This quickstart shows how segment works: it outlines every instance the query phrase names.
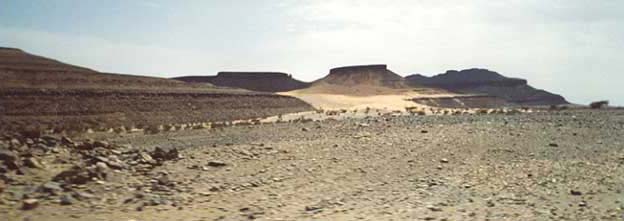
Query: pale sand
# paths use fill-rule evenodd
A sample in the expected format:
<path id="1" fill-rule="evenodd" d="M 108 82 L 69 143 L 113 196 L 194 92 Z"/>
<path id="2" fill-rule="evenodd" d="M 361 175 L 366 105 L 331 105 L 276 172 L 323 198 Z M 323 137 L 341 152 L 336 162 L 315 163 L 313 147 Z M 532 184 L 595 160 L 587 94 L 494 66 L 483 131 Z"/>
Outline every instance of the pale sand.
<path id="1" fill-rule="evenodd" d="M 279 93 L 279 94 L 296 97 L 310 104 L 318 109 L 330 110 L 341 109 L 355 110 L 369 108 L 375 109 L 396 110 L 404 111 L 406 107 L 429 107 L 427 106 L 410 101 L 409 99 L 427 97 L 456 97 L 461 95 L 450 93 L 446 91 L 432 91 L 409 89 L 394 89 L 378 87 L 374 87 L 368 86 L 364 88 L 360 87 L 347 87 L 322 85 L 322 87 L 309 88 L 301 90 L 292 91 Z M 352 93 L 364 91 L 369 93 Z M 377 92 L 372 94 L 369 92 Z"/>

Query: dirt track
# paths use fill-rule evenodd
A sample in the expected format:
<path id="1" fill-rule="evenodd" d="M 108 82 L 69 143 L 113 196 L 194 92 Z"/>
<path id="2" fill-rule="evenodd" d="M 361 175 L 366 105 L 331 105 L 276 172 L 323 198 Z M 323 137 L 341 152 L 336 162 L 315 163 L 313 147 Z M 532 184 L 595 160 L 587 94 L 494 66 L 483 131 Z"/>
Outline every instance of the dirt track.
<path id="1" fill-rule="evenodd" d="M 262 220 L 566 220 L 624 220 L 624 111 L 574 111 L 505 115 L 411 116 L 285 124 L 272 124 L 205 130 L 182 131 L 155 135 L 129 135 L 108 137 L 112 143 L 129 144 L 135 149 L 149 149 L 157 146 L 178 147 L 183 159 L 168 161 L 146 173 L 123 171 L 116 173 L 113 180 L 85 185 L 77 189 L 92 191 L 98 197 L 61 206 L 52 195 L 35 210 L 19 211 L 20 201 L 13 201 L 12 192 L 25 191 L 46 181 L 57 166 L 49 156 L 47 172 L 35 171 L 26 176 L 16 176 L 21 182 L 9 186 L 3 195 L 0 212 L 15 221 L 27 216 L 35 220 L 239 220 L 254 218 Z M 165 172 L 174 185 L 163 190 L 157 177 Z M 157 197 L 157 205 L 142 203 L 148 197 Z"/>

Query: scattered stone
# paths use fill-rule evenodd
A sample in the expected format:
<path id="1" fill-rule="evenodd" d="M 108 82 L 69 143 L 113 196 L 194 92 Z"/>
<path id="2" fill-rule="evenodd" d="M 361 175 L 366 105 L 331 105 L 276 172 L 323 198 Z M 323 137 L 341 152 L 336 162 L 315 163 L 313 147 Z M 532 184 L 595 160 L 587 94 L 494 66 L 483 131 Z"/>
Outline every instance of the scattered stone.
<path id="1" fill-rule="evenodd" d="M 302 128 L 302 131 L 306 132 L 310 130 L 307 128 Z"/>
<path id="2" fill-rule="evenodd" d="M 550 143 L 549 146 L 552 147 L 557 147 L 560 146 L 556 143 Z"/>
<path id="3" fill-rule="evenodd" d="M 93 144 L 93 146 L 97 148 L 97 147 L 108 148 L 110 147 L 110 144 L 108 142 L 104 141 L 94 141 Z"/>
<path id="4" fill-rule="evenodd" d="M 90 199 L 95 197 L 94 195 L 86 192 L 81 191 L 78 191 L 74 192 L 74 197 L 78 198 L 80 200 Z"/>
<path id="5" fill-rule="evenodd" d="M 41 186 L 41 190 L 47 193 L 55 195 L 63 191 L 63 188 L 62 188 L 60 183 L 52 181 L 48 182 L 47 182 Z"/>
<path id="6" fill-rule="evenodd" d="M 428 131 L 426 130 L 421 130 L 421 133 L 426 134 L 424 133 L 428 133 Z"/>
<path id="7" fill-rule="evenodd" d="M 447 158 L 443 158 L 439 160 L 441 161 L 439 162 L 444 163 L 449 163 L 449 160 Z"/>
<path id="8" fill-rule="evenodd" d="M 10 169 L 14 170 L 19 168 L 18 158 L 19 160 L 19 158 L 17 154 L 11 151 L 7 150 L 0 150 L 0 161 L 1 161 Z"/>
<path id="9" fill-rule="evenodd" d="M 578 206 L 581 207 L 586 207 L 587 205 L 588 204 L 584 201 L 580 201 L 582 202 L 579 202 Z"/>
<path id="10" fill-rule="evenodd" d="M 24 160 L 24 165 L 26 165 L 27 167 L 39 169 L 45 168 L 44 167 L 40 161 L 35 158 L 31 157 Z"/>
<path id="11" fill-rule="evenodd" d="M 221 161 L 213 160 L 214 161 L 209 161 L 207 165 L 213 167 L 223 167 L 228 165 L 226 163 Z"/>
<path id="12" fill-rule="evenodd" d="M 582 192 L 577 190 L 570 190 L 570 194 L 573 195 L 578 196 L 582 195 Z"/>
<path id="13" fill-rule="evenodd" d="M 442 208 L 431 205 L 428 205 L 427 208 L 428 209 L 431 211 L 436 212 L 441 212 L 442 210 Z"/>
<path id="14" fill-rule="evenodd" d="M 174 160 L 179 158 L 180 156 L 178 151 L 177 148 L 173 147 L 156 147 L 154 151 L 150 154 L 153 159 L 160 160 L 160 161 L 167 160 Z"/>
<path id="15" fill-rule="evenodd" d="M 312 206 L 307 206 L 305 207 L 305 211 L 311 212 L 316 211 L 322 210 L 322 207 L 321 207 L 317 205 L 310 205 Z"/>
<path id="16" fill-rule="evenodd" d="M 60 196 L 60 204 L 63 205 L 70 205 L 74 204 L 75 200 L 71 195 L 67 194 Z"/>
<path id="17" fill-rule="evenodd" d="M 30 210 L 34 209 L 39 206 L 39 201 L 36 199 L 24 199 L 22 203 L 22 210 Z"/>
<path id="18" fill-rule="evenodd" d="M 62 144 L 69 145 L 73 145 L 76 143 L 70 138 L 65 136 L 64 135 L 61 139 Z"/>
<path id="19" fill-rule="evenodd" d="M 156 162 L 149 154 L 142 152 L 140 153 L 139 154 L 139 160 L 141 163 L 152 164 L 156 164 Z"/>
<path id="20" fill-rule="evenodd" d="M 91 170 L 81 166 L 75 166 L 58 174 L 52 179 L 53 181 L 60 182 L 68 184 L 85 184 L 91 181 L 95 177 L 102 178 L 107 175 L 100 169 L 91 169 Z M 96 166 L 96 168 L 102 167 L 102 165 Z M 98 162 L 105 166 L 107 166 L 104 163 Z"/>

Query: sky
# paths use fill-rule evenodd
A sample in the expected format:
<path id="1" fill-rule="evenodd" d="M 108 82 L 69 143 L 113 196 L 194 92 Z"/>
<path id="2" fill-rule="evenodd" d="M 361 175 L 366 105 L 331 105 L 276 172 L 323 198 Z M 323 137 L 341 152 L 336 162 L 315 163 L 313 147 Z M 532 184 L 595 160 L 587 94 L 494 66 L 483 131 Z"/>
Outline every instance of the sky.
<path id="1" fill-rule="evenodd" d="M 168 77 L 187 75 L 213 75 L 220 71 L 278 71 L 291 73 L 297 79 L 310 81 L 323 77 L 333 67 L 364 64 L 388 64 L 389 69 L 403 76 L 417 73 L 431 76 L 450 70 L 486 68 L 508 76 L 528 79 L 532 86 L 563 95 L 571 102 L 584 104 L 594 100 L 607 99 L 618 106 L 624 103 L 624 45 L 624 1 L 616 0 L 402 0 L 183 0 L 2 0 L 0 4 L 0 46 L 20 48 L 28 52 L 106 72 Z"/>

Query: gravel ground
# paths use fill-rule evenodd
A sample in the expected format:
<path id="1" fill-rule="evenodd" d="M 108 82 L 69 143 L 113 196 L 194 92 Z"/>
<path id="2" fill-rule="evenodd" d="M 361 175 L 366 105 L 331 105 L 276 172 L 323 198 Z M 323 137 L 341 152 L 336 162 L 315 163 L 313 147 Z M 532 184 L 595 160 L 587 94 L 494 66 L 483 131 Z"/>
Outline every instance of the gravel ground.
<path id="1" fill-rule="evenodd" d="M 44 169 L 26 169 L 23 176 L 7 171 L 6 176 L 11 178 L 0 195 L 0 213 L 10 220 L 169 220 L 243 220 L 248 219 L 271 220 L 623 220 L 624 213 L 624 110 L 566 110 L 568 111 L 534 113 L 442 116 L 381 116 L 355 119 L 327 120 L 319 122 L 269 124 L 171 132 L 152 135 L 127 134 L 121 135 L 87 135 L 96 140 L 105 140 L 118 148 L 110 153 L 130 165 L 137 162 L 123 160 L 135 151 L 154 154 L 155 146 L 179 150 L 179 156 L 164 159 L 145 167 L 131 166 L 116 169 L 108 168 L 106 179 L 99 179 L 80 185 L 65 183 L 59 194 L 35 194 L 35 189 L 86 156 L 67 148 L 39 157 Z M 23 199 L 38 198 L 38 205 L 25 210 Z M 68 199 L 63 194 L 88 192 L 87 196 Z"/>

